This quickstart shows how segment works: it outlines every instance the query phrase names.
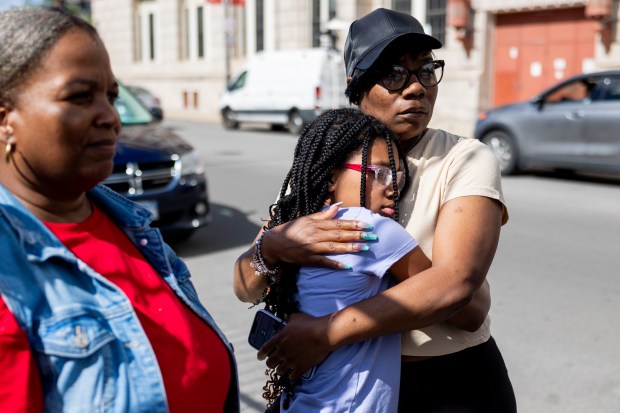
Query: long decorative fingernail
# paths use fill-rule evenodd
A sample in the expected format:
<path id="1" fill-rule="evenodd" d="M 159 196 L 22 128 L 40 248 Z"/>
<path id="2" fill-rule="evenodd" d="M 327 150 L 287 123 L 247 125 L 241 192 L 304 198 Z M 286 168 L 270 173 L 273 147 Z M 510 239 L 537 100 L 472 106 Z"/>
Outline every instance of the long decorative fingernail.
<path id="1" fill-rule="evenodd" d="M 357 221 L 356 224 L 357 228 L 370 230 L 374 229 L 372 224 L 371 226 L 371 224 L 359 221 Z"/>
<path id="2" fill-rule="evenodd" d="M 354 244 L 353 248 L 354 250 L 359 252 L 360 251 L 367 251 L 370 249 L 369 245 L 365 244 Z"/>
<path id="3" fill-rule="evenodd" d="M 352 268 L 351 266 L 343 263 L 339 263 L 339 268 L 343 270 L 351 270 Z"/>
<path id="4" fill-rule="evenodd" d="M 333 207 L 342 205 L 344 202 L 342 201 L 338 202 L 337 202 L 331 205 Z"/>
<path id="5" fill-rule="evenodd" d="M 364 232 L 361 234 L 361 238 L 364 240 L 373 241 L 378 239 L 378 236 L 375 234 L 371 232 Z"/>

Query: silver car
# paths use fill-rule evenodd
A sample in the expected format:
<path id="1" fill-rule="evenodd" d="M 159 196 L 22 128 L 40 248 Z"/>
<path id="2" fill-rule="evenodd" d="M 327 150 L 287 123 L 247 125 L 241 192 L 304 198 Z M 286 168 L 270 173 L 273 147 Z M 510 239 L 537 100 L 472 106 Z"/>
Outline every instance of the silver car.
<path id="1" fill-rule="evenodd" d="M 529 169 L 547 169 L 620 175 L 620 70 L 579 75 L 563 81 L 529 101 L 500 107 L 481 113 L 475 129 L 475 137 L 490 146 L 498 158 L 503 175 Z"/>

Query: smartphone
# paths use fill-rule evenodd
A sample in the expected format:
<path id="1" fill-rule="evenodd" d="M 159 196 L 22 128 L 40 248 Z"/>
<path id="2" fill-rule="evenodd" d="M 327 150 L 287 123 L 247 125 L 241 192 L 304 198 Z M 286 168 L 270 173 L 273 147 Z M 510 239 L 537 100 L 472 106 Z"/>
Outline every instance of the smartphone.
<path id="1" fill-rule="evenodd" d="M 252 347 L 258 350 L 272 337 L 282 329 L 286 324 L 285 322 L 273 314 L 263 309 L 259 309 L 256 314 L 249 334 L 248 341 Z"/>
<path id="2" fill-rule="evenodd" d="M 248 342 L 252 347 L 258 350 L 272 337 L 285 327 L 286 323 L 285 322 L 267 310 L 261 309 L 256 312 L 249 335 Z M 302 375 L 302 379 L 308 380 L 312 378 L 317 368 L 313 367 Z"/>

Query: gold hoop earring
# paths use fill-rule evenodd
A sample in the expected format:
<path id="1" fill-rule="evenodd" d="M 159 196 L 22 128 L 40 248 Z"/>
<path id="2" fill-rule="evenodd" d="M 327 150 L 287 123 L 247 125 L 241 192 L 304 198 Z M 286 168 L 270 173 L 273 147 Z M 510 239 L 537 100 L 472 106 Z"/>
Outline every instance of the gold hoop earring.
<path id="1" fill-rule="evenodd" d="M 5 148 L 5 162 L 8 163 L 10 159 L 13 149 L 13 143 L 9 141 L 7 141 Z"/>

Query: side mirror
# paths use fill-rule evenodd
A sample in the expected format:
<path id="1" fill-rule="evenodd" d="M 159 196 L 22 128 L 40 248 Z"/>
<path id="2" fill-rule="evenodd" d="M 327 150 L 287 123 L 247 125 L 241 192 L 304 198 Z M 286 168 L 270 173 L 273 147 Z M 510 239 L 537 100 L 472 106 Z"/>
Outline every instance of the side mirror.
<path id="1" fill-rule="evenodd" d="M 163 112 L 160 108 L 156 107 L 152 107 L 148 109 L 151 115 L 152 115 L 155 120 L 159 122 L 163 120 Z"/>
<path id="2" fill-rule="evenodd" d="M 536 106 L 538 110 L 541 110 L 544 104 L 544 100 L 543 96 L 539 95 L 539 96 L 534 97 L 531 101 L 532 104 Z"/>

